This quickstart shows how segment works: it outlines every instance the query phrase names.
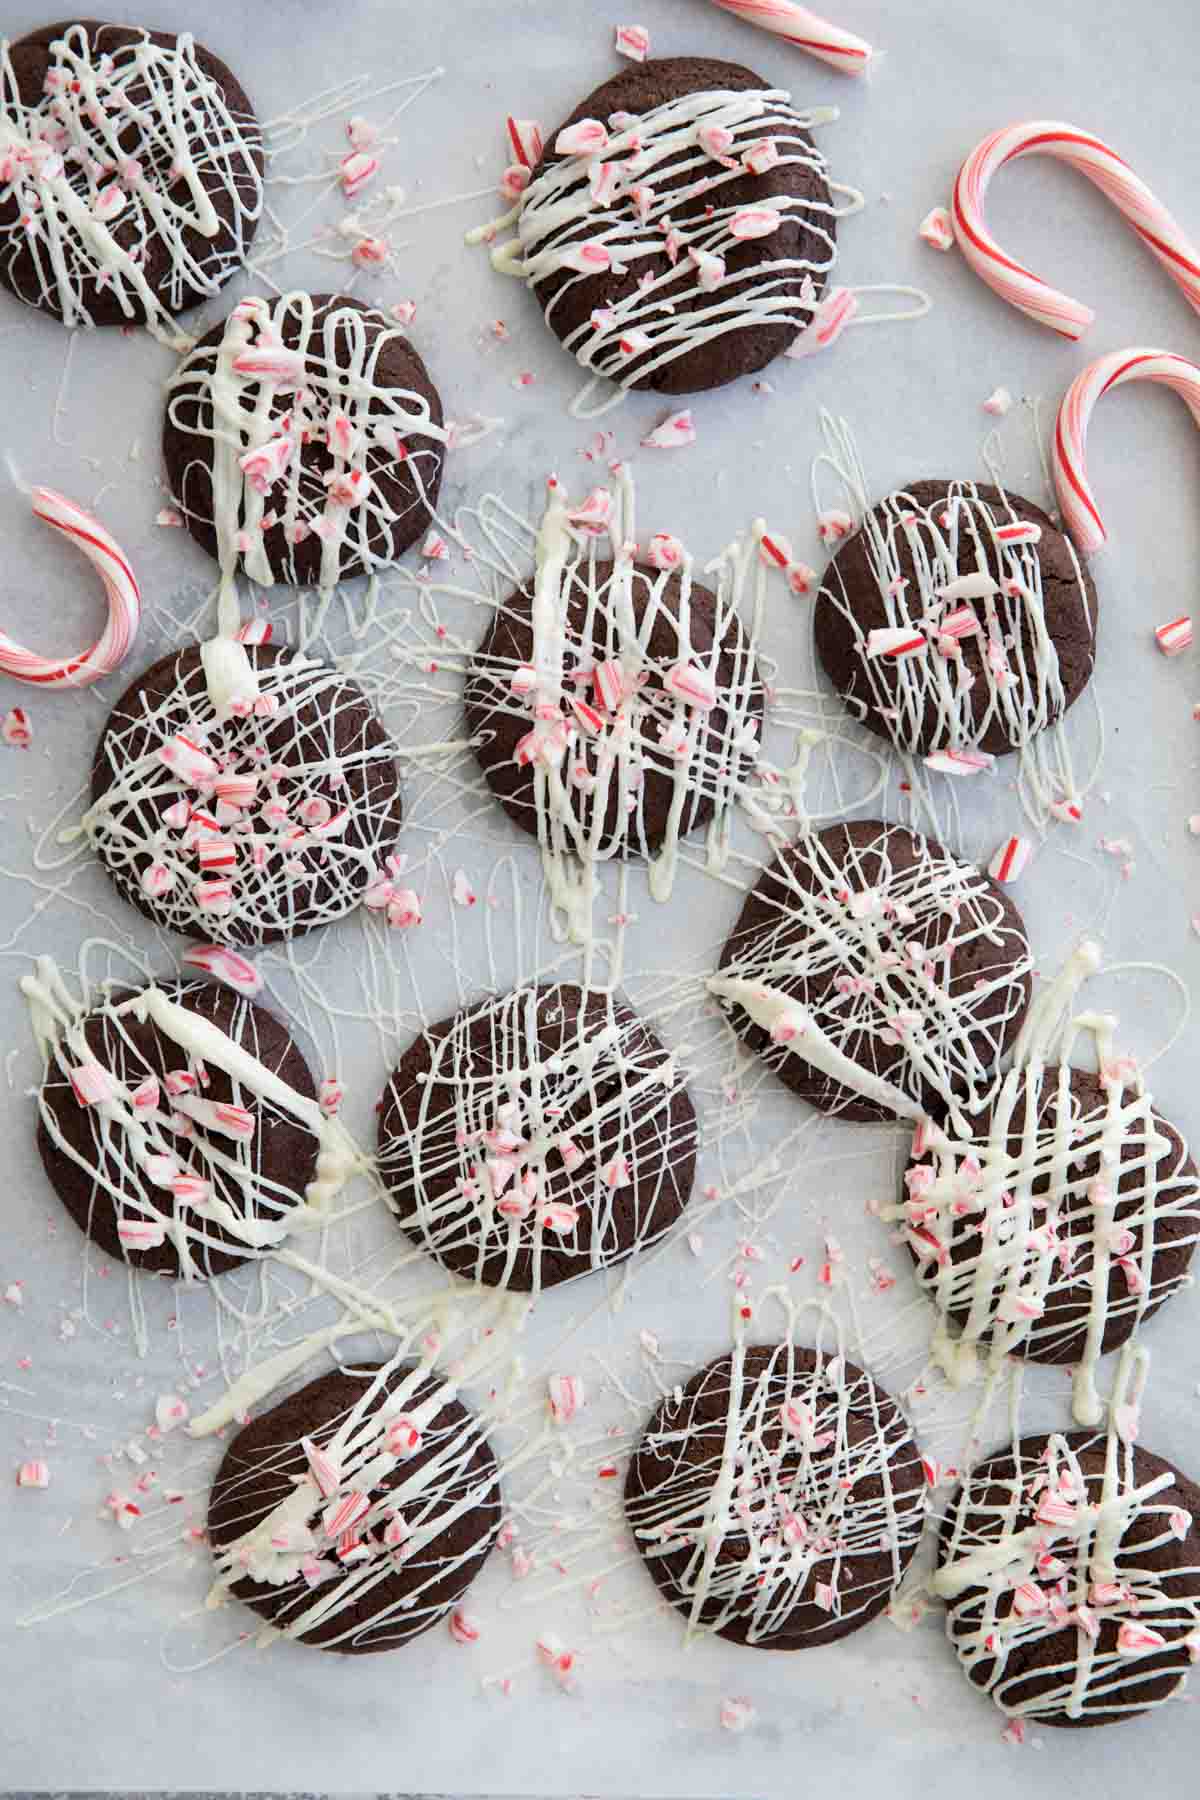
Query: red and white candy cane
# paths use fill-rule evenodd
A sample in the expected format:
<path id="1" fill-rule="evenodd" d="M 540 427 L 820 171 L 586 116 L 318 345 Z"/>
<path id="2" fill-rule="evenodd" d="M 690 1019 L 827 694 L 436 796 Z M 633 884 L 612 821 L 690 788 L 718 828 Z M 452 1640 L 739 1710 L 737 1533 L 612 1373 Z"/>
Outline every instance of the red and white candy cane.
<path id="1" fill-rule="evenodd" d="M 1108 536 L 1087 476 L 1084 459 L 1087 431 L 1093 409 L 1103 395 L 1126 382 L 1145 381 L 1164 384 L 1179 394 L 1200 426 L 1200 367 L 1179 356 L 1157 349 L 1133 348 L 1111 352 L 1092 363 L 1072 382 L 1059 408 L 1052 447 L 1052 470 L 1063 518 L 1080 552 L 1088 557 L 1103 547 Z"/>
<path id="2" fill-rule="evenodd" d="M 789 0 L 713 0 L 714 4 L 733 15 L 776 35 L 844 73 L 858 75 L 865 71 L 874 53 L 871 45 L 863 39 L 825 20 L 808 9 Z"/>
<path id="3" fill-rule="evenodd" d="M 45 658 L 29 651 L 0 630 L 0 672 L 32 685 L 51 688 L 87 686 L 117 669 L 129 651 L 138 630 L 141 612 L 141 591 L 126 556 L 102 524 L 77 504 L 48 488 L 36 487 L 29 492 L 34 515 L 73 541 L 99 572 L 107 594 L 108 618 L 99 640 L 78 655 L 60 659 Z"/>
<path id="4" fill-rule="evenodd" d="M 988 231 L 982 210 L 991 178 L 1003 165 L 1028 155 L 1048 156 L 1069 163 L 1103 192 L 1180 287 L 1191 306 L 1200 312 L 1200 254 L 1173 218 L 1123 160 L 1106 143 L 1073 125 L 1051 121 L 1032 121 L 1003 127 L 981 142 L 961 166 L 951 201 L 956 242 L 975 273 L 1005 300 L 1031 318 L 1070 339 L 1077 340 L 1095 319 L 1091 309 L 1057 290 L 1004 253 Z"/>

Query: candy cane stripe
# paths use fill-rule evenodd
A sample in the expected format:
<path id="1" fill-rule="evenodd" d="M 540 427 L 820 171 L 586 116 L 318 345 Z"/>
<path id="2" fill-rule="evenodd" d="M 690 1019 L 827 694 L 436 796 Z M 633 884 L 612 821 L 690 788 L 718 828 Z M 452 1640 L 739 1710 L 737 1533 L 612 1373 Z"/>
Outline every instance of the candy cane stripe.
<path id="1" fill-rule="evenodd" d="M 768 31 L 846 74 L 859 75 L 865 71 L 874 53 L 871 45 L 863 39 L 829 22 L 791 0 L 712 0 L 718 7 L 736 17 Z"/>
<path id="2" fill-rule="evenodd" d="M 1082 554 L 1089 557 L 1103 547 L 1108 535 L 1087 476 L 1085 460 L 1086 437 L 1092 411 L 1100 398 L 1125 382 L 1142 380 L 1164 384 L 1180 395 L 1200 427 L 1200 367 L 1174 354 L 1157 349 L 1132 348 L 1112 352 L 1088 366 L 1069 387 L 1057 414 L 1051 456 L 1053 476 L 1064 521 Z"/>
<path id="3" fill-rule="evenodd" d="M 40 657 L 0 631 L 0 671 L 28 684 L 49 687 L 77 687 L 91 684 L 118 668 L 131 647 L 140 623 L 141 591 L 126 556 L 102 525 L 77 504 L 48 488 L 35 488 L 29 496 L 34 516 L 75 542 L 99 573 L 106 592 L 108 615 L 104 630 L 93 645 L 71 658 L 55 659 Z"/>
<path id="4" fill-rule="evenodd" d="M 1079 338 L 1095 318 L 1091 308 L 1058 291 L 1018 261 L 1005 254 L 988 231 L 983 210 L 988 184 L 997 170 L 1026 155 L 1039 154 L 1066 161 L 1097 187 L 1125 218 L 1141 241 L 1180 286 L 1189 304 L 1200 312 L 1200 252 L 1136 173 L 1104 141 L 1073 126 L 1057 122 L 1035 121 L 1008 126 L 986 137 L 965 160 L 956 179 L 952 200 L 953 223 L 960 245 L 973 271 L 1007 302 L 1037 322 L 1073 340 Z"/>

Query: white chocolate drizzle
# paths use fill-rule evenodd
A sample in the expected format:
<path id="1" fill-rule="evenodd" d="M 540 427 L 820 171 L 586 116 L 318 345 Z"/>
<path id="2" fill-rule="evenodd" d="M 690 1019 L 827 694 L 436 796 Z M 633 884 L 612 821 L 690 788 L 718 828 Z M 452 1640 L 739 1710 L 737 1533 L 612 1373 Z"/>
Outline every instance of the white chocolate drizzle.
<path id="1" fill-rule="evenodd" d="M 948 1602 L 947 1632 L 968 1675 L 1008 1714 L 1026 1720 L 1105 1722 L 1120 1719 L 1170 1698 L 1200 1647 L 1200 1522 L 1182 1507 L 1173 1470 L 1150 1475 L 1136 1445 L 1137 1391 L 1144 1380 L 1148 1353 L 1130 1344 L 1121 1355 L 1105 1433 L 1058 1435 L 1013 1443 L 1014 1474 L 1001 1478 L 993 1472 L 998 1458 L 989 1458 L 968 1475 L 951 1509 L 931 1589 Z M 1165 1679 L 1169 1691 L 1154 1698 L 1130 1689 Z"/>
<path id="2" fill-rule="evenodd" d="M 635 1540 L 647 1561 L 688 1551 L 686 1565 L 665 1584 L 669 1599 L 687 1617 L 687 1637 L 731 1630 L 748 1645 L 798 1647 L 824 1623 L 842 1632 L 882 1611 L 917 1548 L 924 1522 L 924 1484 L 917 1447 L 899 1408 L 840 1352 L 831 1356 L 786 1342 L 748 1347 L 740 1333 L 733 1349 L 661 1405 L 644 1435 L 639 1453 L 656 1460 L 643 1466 L 648 1491 L 631 1490 L 625 1505 Z M 700 1433 L 710 1447 L 702 1461 L 695 1451 Z"/>
<path id="3" fill-rule="evenodd" d="M 189 343 L 170 313 L 214 294 L 243 265 L 262 210 L 261 133 L 255 119 L 232 112 L 215 79 L 200 67 L 190 33 L 162 46 L 145 37 L 104 50 L 104 25 L 91 32 L 74 23 L 52 45 L 46 89 L 31 106 L 20 99 L 7 40 L 0 42 L 0 197 L 6 216 L 0 227 L 0 260 L 9 267 L 33 257 L 39 293 L 20 297 L 48 306 L 69 326 L 89 326 L 88 288 L 112 290 L 128 320 L 145 321 L 156 336 L 176 349 Z M 159 243 L 167 250 L 170 277 L 164 294 L 150 284 L 144 268 Z"/>
<path id="4" fill-rule="evenodd" d="M 172 1245 L 185 1280 L 206 1277 L 208 1253 L 230 1252 L 232 1240 L 247 1257 L 268 1253 L 295 1229 L 312 1229 L 361 1160 L 343 1126 L 264 1063 L 257 1053 L 256 1008 L 240 998 L 234 1001 L 233 1036 L 154 985 L 132 995 L 117 993 L 90 1005 L 73 997 L 50 958 L 43 957 L 21 984 L 45 1067 L 38 1105 L 42 1125 L 58 1155 L 79 1166 L 93 1184 L 92 1207 L 112 1207 L 119 1225 L 146 1230 Z M 188 1094 L 173 1097 L 157 1086 L 150 1105 L 135 1092 L 150 1073 L 121 1022 L 129 1014 L 150 1022 L 180 1053 L 180 1071 L 202 1100 L 204 1075 L 209 1067 L 222 1069 L 232 1083 L 234 1108 L 247 1114 L 246 1135 L 235 1135 L 206 1119 L 202 1105 L 189 1113 L 182 1132 L 177 1114 L 188 1111 Z M 280 1115 L 301 1125 L 316 1141 L 315 1169 L 302 1205 L 259 1164 L 265 1126 Z M 87 1103 L 95 1151 L 85 1163 L 64 1136 L 45 1093 L 49 1083 L 66 1087 L 82 1068 L 96 1075 L 96 1096 Z M 98 1015 L 115 1053 L 111 1068 L 98 1060 L 85 1030 Z M 175 1176 L 195 1177 L 200 1185 L 194 1194 L 171 1186 Z"/>
<path id="5" fill-rule="evenodd" d="M 571 407 L 576 416 L 595 417 L 620 401 L 631 384 L 659 376 L 681 357 L 714 340 L 781 324 L 801 333 L 811 322 L 819 290 L 835 261 L 834 220 L 841 215 L 833 200 L 769 193 L 758 209 L 778 220 L 798 220 L 809 241 L 804 254 L 780 256 L 741 272 L 723 266 L 740 244 L 735 222 L 749 210 L 744 200 L 731 204 L 721 190 L 748 179 L 743 154 L 765 141 L 775 146 L 776 166 L 794 165 L 827 192 L 826 159 L 799 134 L 838 116 L 832 109 L 800 112 L 784 90 L 706 90 L 684 94 L 638 116 L 618 115 L 601 154 L 566 157 L 541 166 L 506 217 L 468 234 L 468 241 L 491 240 L 501 228 L 515 225 L 516 238 L 491 252 L 495 268 L 534 283 L 574 265 L 581 242 L 597 248 L 609 266 L 636 270 L 638 263 L 668 253 L 669 267 L 565 334 L 564 345 L 594 377 Z M 545 317 L 553 328 L 556 307 L 588 273 L 572 273 L 545 306 Z M 719 158 L 702 146 L 699 133 L 729 133 L 729 151 Z M 675 217 L 681 203 L 702 194 L 707 200 L 691 217 Z M 594 392 L 602 382 L 616 383 L 616 394 L 596 404 Z M 861 205 L 861 196 L 847 189 L 847 212 Z"/>
<path id="6" fill-rule="evenodd" d="M 768 923 L 732 933 L 720 971 L 708 980 L 709 992 L 740 1009 L 771 1037 L 772 1061 L 794 1055 L 855 1095 L 902 1117 L 918 1116 L 930 1091 L 949 1108 L 982 1105 L 1016 1018 L 1024 1009 L 1032 958 L 997 889 L 980 871 L 904 828 L 876 821 L 867 842 L 834 852 L 827 832 L 807 832 L 780 849 L 755 890 L 774 911 Z M 956 958 L 978 965 L 971 980 L 956 974 Z"/>
<path id="7" fill-rule="evenodd" d="M 634 563 L 636 528 L 632 477 L 623 465 L 614 492 L 603 490 L 603 537 L 574 528 L 579 515 L 553 476 L 536 542 L 532 597 L 533 659 L 524 691 L 516 689 L 522 673 L 508 660 L 476 656 L 468 670 L 468 699 L 478 709 L 529 717 L 530 730 L 524 743 L 545 877 L 565 935 L 580 943 L 589 936 L 598 865 L 638 851 L 649 860 L 652 897 L 665 901 L 672 889 L 688 810 L 699 797 L 713 808 L 706 839 L 709 866 L 721 867 L 727 854 L 730 817 L 736 803 L 745 799 L 760 755 L 759 726 L 764 693 L 755 654 L 763 601 L 754 533 L 734 544 L 706 573 L 716 572 L 716 617 L 711 646 L 697 652 L 688 621 L 693 561 L 680 548 L 677 600 L 668 589 L 673 573 Z M 715 688 L 714 712 L 666 685 L 672 669 L 648 654 L 649 637 L 659 623 L 666 624 L 681 662 L 690 662 Z M 606 644 L 610 665 L 619 668 L 623 691 L 620 702 L 600 713 L 598 731 L 578 725 L 576 700 L 593 701 L 595 642 Z M 661 843 L 653 848 L 647 830 L 645 773 L 649 769 L 670 780 L 671 802 Z M 732 681 L 720 680 L 721 664 L 732 660 Z M 583 611 L 578 630 L 568 613 L 573 603 Z M 602 576 L 599 564 L 612 556 L 611 572 Z"/>
<path id="8" fill-rule="evenodd" d="M 981 1351 L 990 1370 L 1010 1354 L 1061 1362 L 1081 1335 L 1081 1349 L 1074 1361 L 1073 1412 L 1080 1425 L 1095 1426 L 1103 1416 L 1095 1375 L 1106 1337 L 1132 1335 L 1145 1315 L 1191 1279 L 1176 1266 L 1169 1277 L 1155 1259 L 1167 1248 L 1185 1263 L 1200 1232 L 1200 1184 L 1183 1140 L 1166 1135 L 1140 1073 L 1113 1052 L 1114 1018 L 1086 1012 L 1060 1019 L 1061 1009 L 1081 975 L 1095 968 L 1094 946 L 1085 945 L 1057 994 L 1051 987 L 1016 1051 L 1013 1065 L 990 1096 L 986 1121 L 973 1128 L 962 1116 L 922 1130 L 921 1161 L 909 1165 L 905 1199 L 880 1214 L 900 1224 L 917 1261 L 917 1279 L 939 1310 L 932 1354 L 952 1382 L 965 1385 L 977 1374 Z M 1071 1057 L 1076 1038 L 1091 1035 L 1097 1045 L 1099 1099 L 1085 1105 L 1072 1085 Z"/>
<path id="9" fill-rule="evenodd" d="M 505 1288 L 520 1257 L 528 1277 L 519 1284 L 536 1293 L 543 1285 L 543 1258 L 552 1251 L 558 1282 L 564 1257 L 574 1279 L 645 1250 L 671 1229 L 688 1197 L 697 1142 L 695 1114 L 676 1060 L 628 1006 L 608 990 L 529 986 L 463 1011 L 425 1035 L 429 1068 L 397 1071 L 384 1096 L 384 1131 L 378 1162 L 380 1176 L 393 1193 L 404 1198 L 399 1213 L 405 1228 L 431 1255 L 469 1274 L 461 1259 L 467 1251 L 476 1277 Z"/>
<path id="10" fill-rule="evenodd" d="M 354 679 L 302 654 L 270 649 L 246 657 L 258 697 L 220 716 L 210 695 L 211 665 L 184 662 L 160 699 L 146 694 L 133 712 L 110 715 L 97 760 L 111 785 L 82 817 L 87 838 L 120 888 L 137 890 L 166 928 L 216 942 L 247 946 L 339 919 L 359 903 L 394 849 L 399 827 L 397 750 Z M 202 761 L 163 760 L 182 739 L 199 750 Z M 220 636 L 202 648 L 244 647 Z M 234 804 L 221 800 L 229 791 L 240 796 Z"/>

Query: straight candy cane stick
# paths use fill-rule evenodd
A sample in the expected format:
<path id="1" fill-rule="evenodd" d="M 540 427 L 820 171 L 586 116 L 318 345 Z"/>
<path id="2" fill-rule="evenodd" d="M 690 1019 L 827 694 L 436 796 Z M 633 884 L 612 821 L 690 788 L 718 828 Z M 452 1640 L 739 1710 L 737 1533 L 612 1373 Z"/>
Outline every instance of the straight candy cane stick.
<path id="1" fill-rule="evenodd" d="M 844 73 L 858 76 L 864 72 L 874 54 L 872 46 L 861 38 L 825 20 L 804 7 L 787 0 L 713 0 L 714 4 L 735 16 L 776 35 Z"/>
<path id="2" fill-rule="evenodd" d="M 140 623 L 142 594 L 125 554 L 101 523 L 76 504 L 51 489 L 37 487 L 28 495 L 35 515 L 75 543 L 100 574 L 107 596 L 108 618 L 100 639 L 76 656 L 57 659 L 46 658 L 26 649 L 0 630 L 0 671 L 28 684 L 51 688 L 88 686 L 118 668 L 131 647 Z"/>
<path id="3" fill-rule="evenodd" d="M 1063 519 L 1081 554 L 1089 557 L 1104 546 L 1108 535 L 1087 476 L 1085 461 L 1086 436 L 1093 408 L 1102 396 L 1114 388 L 1134 380 L 1165 384 L 1180 395 L 1200 426 L 1200 368 L 1181 357 L 1158 349 L 1131 348 L 1110 353 L 1088 366 L 1071 384 L 1058 411 L 1052 447 L 1052 470 Z"/>
<path id="4" fill-rule="evenodd" d="M 952 205 L 954 231 L 959 248 L 977 275 L 1005 300 L 1031 318 L 1070 339 L 1077 340 L 1095 319 L 1091 308 L 1058 291 L 1003 251 L 987 229 L 983 208 L 989 183 L 1001 166 L 1029 155 L 1044 155 L 1069 163 L 1103 192 L 1180 287 L 1191 306 L 1200 312 L 1200 252 L 1145 184 L 1112 149 L 1100 139 L 1066 122 L 1033 121 L 1006 126 L 982 141 L 963 163 L 955 184 Z"/>

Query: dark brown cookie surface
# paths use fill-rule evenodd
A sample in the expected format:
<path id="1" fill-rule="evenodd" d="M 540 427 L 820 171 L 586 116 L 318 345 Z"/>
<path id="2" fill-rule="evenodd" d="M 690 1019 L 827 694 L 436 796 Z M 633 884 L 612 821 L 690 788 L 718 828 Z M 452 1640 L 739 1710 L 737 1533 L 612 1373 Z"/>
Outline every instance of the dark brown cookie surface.
<path id="1" fill-rule="evenodd" d="M 974 1467 L 942 1523 L 935 1588 L 947 1601 L 949 1635 L 968 1677 L 1005 1712 L 1048 1726 L 1085 1727 L 1120 1722 L 1168 1699 L 1187 1674 L 1192 1662 L 1188 1644 L 1200 1626 L 1200 1489 L 1163 1459 L 1138 1445 L 1118 1442 L 1111 1457 L 1104 1436 L 1075 1431 L 1063 1437 L 1029 1436 Z M 1139 1500 L 1134 1491 L 1159 1482 L 1158 1491 Z"/>
<path id="2" fill-rule="evenodd" d="M 342 917 L 359 903 L 397 841 L 402 814 L 396 747 L 357 681 L 285 647 L 248 646 L 266 710 L 215 723 L 198 648 L 163 658 L 135 681 L 114 707 L 95 754 L 87 828 L 93 847 L 123 896 L 155 922 L 185 935 L 245 947 L 286 939 Z"/>
<path id="3" fill-rule="evenodd" d="M 425 531 L 441 485 L 445 439 L 441 399 L 421 358 L 395 322 L 352 296 L 299 293 L 272 301 L 251 298 L 203 336 L 181 362 L 169 383 L 162 444 L 168 480 L 192 536 L 225 567 L 240 566 L 257 581 L 327 586 L 393 561 Z"/>
<path id="4" fill-rule="evenodd" d="M 74 325 L 140 322 L 179 312 L 213 296 L 244 263 L 261 216 L 264 157 L 261 131 L 243 87 L 224 63 L 200 44 L 188 45 L 171 34 L 93 21 L 64 21 L 31 33 L 11 45 L 13 127 L 32 149 L 17 160 L 14 180 L 0 183 L 0 279 L 21 299 Z M 78 208 L 101 228 L 99 235 L 79 230 Z"/>
<path id="5" fill-rule="evenodd" d="M 502 1520 L 498 1465 L 480 1422 L 437 1375 L 423 1375 L 411 1364 L 393 1362 L 341 1370 L 319 1377 L 242 1428 L 227 1449 L 211 1491 L 207 1525 L 219 1575 L 231 1592 L 277 1629 L 299 1642 L 342 1654 L 363 1654 L 395 1649 L 437 1624 L 463 1595 L 489 1556 Z"/>
<path id="6" fill-rule="evenodd" d="M 934 1146 L 910 1164 L 900 1209 L 921 1285 L 957 1331 L 965 1354 L 980 1346 L 1042 1362 L 1081 1365 L 1084 1380 L 1098 1357 L 1120 1346 L 1185 1280 L 1200 1228 L 1200 1178 L 1180 1133 L 1137 1091 L 1084 1069 L 1034 1063 L 1028 1070 L 1012 1070 L 963 1137 L 950 1127 L 936 1134 Z"/>
<path id="7" fill-rule="evenodd" d="M 424 1032 L 404 1055 L 384 1093 L 379 1120 L 379 1168 L 398 1218 L 409 1237 L 467 1280 L 535 1292 L 620 1261 L 657 1240 L 677 1221 L 689 1197 L 694 1177 L 697 1133 L 695 1113 L 681 1074 L 660 1040 L 625 1003 L 605 991 L 564 984 L 527 987 L 459 1013 Z"/>
<path id="8" fill-rule="evenodd" d="M 468 667 L 464 701 L 467 728 L 488 786 L 514 822 L 539 840 L 588 859 L 653 852 L 709 822 L 751 768 L 766 699 L 754 651 L 737 615 L 700 584 L 691 584 L 684 607 L 682 578 L 635 566 L 627 590 L 608 561 L 593 562 L 583 552 L 565 571 L 554 605 L 562 662 L 549 677 L 535 630 L 533 595 L 527 588 L 513 593 L 497 614 Z M 696 672 L 709 689 L 708 704 L 695 704 L 674 684 L 681 664 Z M 602 686 L 603 672 L 615 672 L 619 688 L 614 698 Z"/>
<path id="9" fill-rule="evenodd" d="M 1007 895 L 990 878 L 918 833 L 879 821 L 856 821 L 802 836 L 776 854 L 748 896 L 709 986 L 728 1011 L 733 1029 L 796 1093 L 823 1111 L 858 1121 L 880 1120 L 979 1094 L 1019 1032 L 1031 994 L 1031 957 L 1023 922 Z"/>
<path id="10" fill-rule="evenodd" d="M 318 1140 L 299 1119 L 211 1061 L 199 1059 L 154 1021 L 122 1006 L 132 995 L 118 990 L 54 1047 L 39 1097 L 38 1149 L 51 1184 L 78 1225 L 107 1254 L 150 1272 L 200 1279 L 222 1273 L 283 1238 L 288 1213 L 303 1200 L 316 1169 Z M 213 984 L 193 983 L 161 990 L 189 1014 L 216 1027 L 308 1102 L 316 1100 L 312 1074 L 284 1026 L 266 1009 Z"/>
<path id="11" fill-rule="evenodd" d="M 808 322 L 834 261 L 836 223 L 824 164 L 799 111 L 751 70 L 722 60 L 684 57 L 651 60 L 623 70 L 591 93 L 546 141 L 547 148 L 522 199 L 518 228 L 523 266 L 552 330 L 588 369 L 628 386 L 677 395 L 716 387 L 760 369 L 787 349 Z M 563 155 L 554 146 L 583 120 L 603 128 L 606 140 L 594 154 Z"/>
<path id="12" fill-rule="evenodd" d="M 971 747 L 998 756 L 1021 748 L 1064 714 L 1088 684 L 1095 661 L 1097 593 L 1069 541 L 1037 505 L 999 489 L 970 483 L 923 480 L 889 494 L 836 552 L 817 598 L 814 620 L 816 650 L 831 681 L 868 728 L 914 754 Z M 916 640 L 922 646 L 910 655 L 888 647 Z"/>
<path id="13" fill-rule="evenodd" d="M 895 1402 L 857 1365 L 785 1343 L 752 1347 L 710 1363 L 656 1409 L 631 1460 L 625 1488 L 626 1518 L 656 1586 L 691 1625 L 753 1647 L 794 1650 L 832 1642 L 859 1629 L 884 1610 L 918 1546 L 924 1518 L 924 1476 L 917 1446 Z"/>

